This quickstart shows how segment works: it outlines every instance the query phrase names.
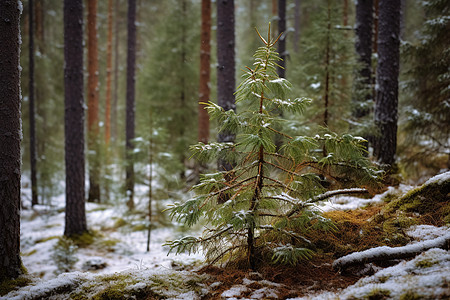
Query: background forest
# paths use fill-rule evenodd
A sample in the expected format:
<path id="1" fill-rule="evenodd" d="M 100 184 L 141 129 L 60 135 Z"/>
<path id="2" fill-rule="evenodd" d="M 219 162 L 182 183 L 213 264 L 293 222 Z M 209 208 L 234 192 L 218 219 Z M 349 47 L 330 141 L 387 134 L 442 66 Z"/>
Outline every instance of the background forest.
<path id="1" fill-rule="evenodd" d="M 202 252 L 208 262 L 236 261 L 237 267 L 244 256 L 238 247 L 247 247 L 248 267 L 265 275 L 274 273 L 264 269 L 266 261 L 295 266 L 317 254 L 316 265 L 327 265 L 335 288 L 344 288 L 370 272 L 360 273 L 344 283 L 337 279 L 329 261 L 349 253 L 383 245 L 402 248 L 417 239 L 435 239 L 435 252 L 426 254 L 443 266 L 448 258 L 449 189 L 450 141 L 450 4 L 445 0 L 418 1 L 348 0 L 210 0 L 134 0 L 82 1 L 83 32 L 78 31 L 79 43 L 70 44 L 68 36 L 76 38 L 77 25 L 70 27 L 68 9 L 71 4 L 74 25 L 78 22 L 74 11 L 81 8 L 81 1 L 25 0 L 20 21 L 20 50 L 22 111 L 22 248 L 24 261 L 44 269 L 39 276 L 46 279 L 74 269 L 95 270 L 111 266 L 110 272 L 124 267 L 119 257 L 135 262 L 146 237 L 146 251 L 157 248 L 152 266 L 159 267 L 170 260 L 154 263 L 162 252 Z M 80 118 L 70 114 L 68 91 L 74 95 L 75 81 L 70 86 L 68 69 L 77 64 L 73 54 L 78 48 L 84 59 L 80 69 Z M 341 209 L 366 206 L 361 210 L 340 212 L 316 207 L 317 202 L 342 194 L 370 194 L 352 198 Z M 181 282 L 193 280 L 193 286 L 201 286 L 216 269 L 208 269 L 204 273 L 175 275 Z M 172 270 L 188 270 L 198 262 L 182 256 L 185 262 L 170 261 Z M 51 251 L 56 266 L 48 270 L 37 260 Z M 224 279 L 222 298 L 234 285 Z M 288 290 L 278 286 L 281 295 L 302 295 Z M 187 235 L 198 234 L 203 226 L 207 234 L 199 238 Z M 38 240 L 34 235 L 43 228 L 48 231 Z M 426 205 L 421 193 L 434 199 Z M 109 259 L 91 260 L 92 253 Z M 63 219 L 65 223 L 64 237 L 59 232 Z M 140 246 L 129 250 L 126 241 Z M 280 280 L 289 287 L 289 275 Z M 130 272 L 123 280 L 136 280 Z M 208 294 L 216 283 L 208 282 Z M 435 291 L 436 295 L 447 296 L 446 292 Z M 426 183 L 414 191 L 411 186 Z M 260 297 L 278 298 L 267 293 Z M 51 247 L 42 246 L 51 239 Z"/>
<path id="2" fill-rule="evenodd" d="M 183 187 L 195 164 L 190 159 L 189 146 L 197 142 L 199 87 L 201 1 L 173 0 L 167 1 L 137 1 L 136 90 L 136 134 L 134 158 L 137 163 L 137 183 L 148 183 L 148 165 L 151 158 L 157 167 L 155 174 L 164 182 L 166 190 Z M 433 11 L 433 6 L 445 1 L 426 2 L 409 0 L 402 2 L 398 146 L 396 159 L 402 179 L 417 181 L 448 167 L 449 159 L 448 130 L 448 42 L 446 16 L 448 9 Z M 293 85 L 293 94 L 313 98 L 313 108 L 302 119 L 292 119 L 291 130 L 299 132 L 316 132 L 318 126 L 323 126 L 325 83 L 325 53 L 329 47 L 328 128 L 339 133 L 348 132 L 365 136 L 374 128 L 371 103 L 367 105 L 368 116 L 356 120 L 352 116 L 352 89 L 358 64 L 355 49 L 355 5 L 349 1 L 303 1 L 286 2 L 286 29 L 283 35 L 286 41 L 285 60 L 285 76 Z M 64 176 L 63 80 L 63 28 L 62 1 L 38 1 L 35 6 L 36 42 L 35 64 L 37 180 L 39 203 L 50 204 L 52 197 L 61 193 L 60 179 Z M 112 84 L 107 85 L 108 1 L 99 1 L 97 13 L 98 47 L 98 90 L 99 112 L 98 116 L 100 155 L 86 157 L 89 165 L 99 160 L 102 202 L 121 200 L 125 149 L 125 112 L 127 33 L 127 6 L 125 1 L 113 0 L 112 51 Z M 277 31 L 278 16 L 276 3 L 270 1 L 236 0 L 235 5 L 236 29 L 236 79 L 240 78 L 242 66 L 248 65 L 254 51 L 260 44 L 253 28 L 266 29 L 269 21 Z M 29 173 L 29 137 L 28 74 L 29 8 L 26 4 L 21 20 L 23 41 L 21 53 L 24 133 L 23 146 L 23 167 L 25 174 Z M 216 77 L 215 8 L 212 13 L 210 101 L 216 100 Z M 216 124 L 212 123 L 210 136 L 212 141 L 217 138 Z M 372 75 L 376 71 L 376 49 L 372 55 Z M 109 126 L 110 143 L 106 144 L 106 126 Z M 110 98 L 111 108 L 105 107 L 107 94 Z M 87 24 L 85 24 L 85 36 L 87 45 Z M 106 124 L 108 108 L 110 124 Z"/>

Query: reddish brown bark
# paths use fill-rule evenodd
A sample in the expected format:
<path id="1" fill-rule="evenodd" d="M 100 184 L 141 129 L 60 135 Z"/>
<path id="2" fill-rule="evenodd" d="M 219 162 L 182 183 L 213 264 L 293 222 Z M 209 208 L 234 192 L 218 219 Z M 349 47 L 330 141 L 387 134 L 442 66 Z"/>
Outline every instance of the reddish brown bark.
<path id="1" fill-rule="evenodd" d="M 99 86 L 98 69 L 98 42 L 96 22 L 97 4 L 97 0 L 88 0 L 88 73 L 88 146 L 90 154 L 89 157 L 89 181 L 90 181 L 88 202 L 100 202 L 99 171 L 99 105 Z"/>
<path id="2" fill-rule="evenodd" d="M 200 73 L 199 96 L 200 102 L 198 108 L 198 141 L 205 143 L 207 143 L 209 139 L 209 117 L 205 108 L 210 96 L 210 89 L 209 85 L 210 79 L 210 61 L 211 43 L 210 45 L 211 37 L 211 0 L 202 0 L 202 15 L 201 36 L 200 59 Z"/>

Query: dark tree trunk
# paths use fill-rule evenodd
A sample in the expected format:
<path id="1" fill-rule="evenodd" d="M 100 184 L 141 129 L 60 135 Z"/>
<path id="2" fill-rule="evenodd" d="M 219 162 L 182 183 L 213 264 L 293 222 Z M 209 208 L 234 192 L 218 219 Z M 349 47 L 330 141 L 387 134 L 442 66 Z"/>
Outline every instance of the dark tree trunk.
<path id="1" fill-rule="evenodd" d="M 376 81 L 377 83 L 377 94 L 374 117 L 376 125 L 381 135 L 377 140 L 374 150 L 375 155 L 381 163 L 391 165 L 395 162 L 395 158 L 397 139 L 397 127 L 398 93 L 399 55 L 400 13 L 401 4 L 401 0 L 379 0 L 379 25 L 378 48 L 378 61 Z"/>
<path id="2" fill-rule="evenodd" d="M 299 48 L 298 48 L 300 37 L 300 17 L 301 19 L 300 10 L 300 4 L 301 6 L 300 0 L 295 0 L 294 20 L 294 30 L 295 28 L 294 37 L 294 50 L 297 54 L 299 50 Z"/>
<path id="3" fill-rule="evenodd" d="M 85 170 L 84 141 L 84 110 L 83 87 L 83 5 L 82 0 L 64 0 L 64 48 L 65 66 L 64 70 L 65 98 L 65 152 L 66 174 L 66 198 L 65 235 L 70 236 L 82 234 L 87 231 L 85 211 Z"/>
<path id="4" fill-rule="evenodd" d="M 211 0 L 202 0 L 202 16 L 201 35 L 200 58 L 200 78 L 199 95 L 200 103 L 198 107 L 198 141 L 200 142 L 207 143 L 209 139 L 209 116 L 205 108 L 206 105 L 201 103 L 207 103 L 210 99 L 210 90 L 209 86 L 210 80 L 210 73 L 211 29 Z"/>
<path id="5" fill-rule="evenodd" d="M 286 39 L 287 35 L 286 28 L 286 0 L 278 0 L 278 30 L 279 34 L 283 34 L 282 35 L 278 42 L 278 50 L 279 56 L 282 60 L 277 63 L 281 66 L 277 69 L 279 77 L 284 78 L 285 78 L 286 58 Z"/>
<path id="6" fill-rule="evenodd" d="M 88 202 L 100 202 L 100 157 L 99 153 L 100 149 L 99 138 L 99 81 L 98 73 L 99 71 L 98 62 L 98 44 L 96 20 L 97 8 L 97 0 L 88 0 L 88 13 L 87 17 L 88 21 L 88 101 L 88 142 L 89 154 L 88 158 L 89 164 L 89 185 Z"/>
<path id="7" fill-rule="evenodd" d="M 33 0 L 29 0 L 29 115 L 30 137 L 30 156 L 31 178 L 32 202 L 32 206 L 38 204 L 38 195 L 36 169 L 37 154 L 36 153 L 36 141 L 35 118 L 35 94 L 34 71 L 34 9 Z"/>
<path id="8" fill-rule="evenodd" d="M 372 52 L 372 41 L 373 33 L 372 35 L 373 13 L 373 0 L 358 0 L 356 4 L 356 38 L 355 47 L 360 65 L 355 81 L 353 100 L 354 108 L 352 113 L 355 118 L 360 118 L 366 116 L 369 112 L 370 109 L 365 102 L 371 99 L 372 95 L 371 85 L 372 83 L 372 70 L 371 66 Z"/>
<path id="9" fill-rule="evenodd" d="M 20 251 L 20 201 L 21 187 L 20 183 L 21 177 L 21 116 L 19 54 L 20 49 L 19 38 L 19 21 L 21 12 L 18 1 L 0 1 L 0 64 L 1 68 L 0 75 L 0 281 L 11 278 L 15 278 L 22 274 Z"/>
<path id="10" fill-rule="evenodd" d="M 130 210 L 134 209 L 134 186 L 135 180 L 133 156 L 132 153 L 134 146 L 133 140 L 135 137 L 135 72 L 136 50 L 136 0 L 128 0 L 128 35 L 127 42 L 128 46 L 127 57 L 127 76 L 126 99 L 126 189 L 128 200 L 127 205 Z"/>
<path id="11" fill-rule="evenodd" d="M 235 93 L 235 27 L 234 0 L 222 0 L 217 2 L 217 58 L 218 62 L 217 77 L 217 92 L 218 104 L 226 111 L 236 109 L 234 91 Z M 235 135 L 229 132 L 223 132 L 218 134 L 218 142 L 234 142 L 235 138 Z M 220 158 L 218 159 L 218 171 L 230 171 L 233 167 L 232 163 Z"/>

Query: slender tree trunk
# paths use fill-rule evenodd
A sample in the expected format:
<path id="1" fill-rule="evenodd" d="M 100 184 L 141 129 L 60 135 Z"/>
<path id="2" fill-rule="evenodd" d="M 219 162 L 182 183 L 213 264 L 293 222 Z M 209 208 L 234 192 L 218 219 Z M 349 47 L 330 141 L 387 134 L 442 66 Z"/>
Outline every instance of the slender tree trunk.
<path id="1" fill-rule="evenodd" d="M 20 110 L 21 106 L 20 93 L 20 71 L 19 67 L 20 49 L 20 14 L 19 1 L 0 1 L 0 64 L 1 68 L 0 77 L 0 282 L 6 279 L 15 278 L 22 274 L 22 264 L 20 256 L 20 233 L 21 161 L 21 117 Z"/>
<path id="2" fill-rule="evenodd" d="M 217 77 L 217 90 L 218 104 L 226 111 L 236 109 L 234 91 L 235 93 L 235 27 L 234 0 L 217 1 L 217 58 L 218 62 Z M 218 160 L 218 171 L 231 171 L 233 167 L 233 163 L 220 158 Z M 234 142 L 235 138 L 235 135 L 229 132 L 221 132 L 218 136 L 218 142 Z"/>
<path id="3" fill-rule="evenodd" d="M 328 13 L 327 34 L 326 46 L 325 67 L 325 78 L 324 111 L 324 118 L 323 123 L 325 127 L 328 127 L 329 111 L 328 112 L 329 106 L 329 96 L 330 92 L 329 85 L 330 72 L 329 68 L 330 62 L 330 50 L 331 44 L 330 46 L 331 24 L 331 9 L 329 1 L 328 3 Z"/>
<path id="4" fill-rule="evenodd" d="M 35 118 L 35 93 L 34 70 L 34 9 L 33 0 L 29 0 L 29 115 L 30 137 L 30 156 L 31 176 L 32 206 L 38 204 L 37 173 L 36 166 L 37 159 L 36 148 L 36 141 Z"/>
<path id="5" fill-rule="evenodd" d="M 198 141 L 200 142 L 207 143 L 209 139 L 209 115 L 205 109 L 206 105 L 203 103 L 207 103 L 210 99 L 210 90 L 209 86 L 210 82 L 210 74 L 211 30 L 211 0 L 202 0 L 202 16 L 201 35 L 200 58 L 200 77 L 199 96 L 200 102 L 198 108 Z"/>
<path id="6" fill-rule="evenodd" d="M 88 137 L 89 159 L 89 191 L 88 202 L 100 202 L 100 161 L 99 124 L 99 82 L 98 73 L 99 69 L 98 64 L 98 42 L 96 21 L 97 7 L 97 0 L 88 0 L 88 74 Z"/>
<path id="7" fill-rule="evenodd" d="M 356 38 L 355 47 L 358 58 L 358 61 L 360 65 L 355 79 L 353 101 L 354 106 L 352 114 L 355 118 L 361 118 L 369 114 L 369 108 L 365 105 L 363 103 L 371 99 L 372 95 L 371 87 L 372 81 L 372 70 L 371 66 L 372 54 L 372 41 L 373 33 L 372 35 L 373 12 L 373 0 L 358 0 L 356 4 Z"/>
<path id="8" fill-rule="evenodd" d="M 44 53 L 45 47 L 44 48 L 45 42 L 45 34 L 44 27 L 45 29 L 44 22 L 45 13 L 44 4 L 44 0 L 36 0 L 35 3 L 34 7 L 35 15 L 35 21 L 36 35 L 38 40 L 38 44 L 39 50 L 40 52 Z"/>
<path id="9" fill-rule="evenodd" d="M 105 142 L 108 147 L 111 137 L 111 111 L 112 77 L 112 48 L 113 26 L 113 0 L 108 0 L 108 24 L 107 47 L 107 71 L 106 90 L 106 94 L 105 117 Z"/>
<path id="10" fill-rule="evenodd" d="M 287 35 L 286 28 L 286 0 L 278 0 L 278 29 L 279 35 L 282 34 L 282 35 L 278 42 L 278 50 L 279 56 L 282 60 L 277 63 L 281 66 L 277 69 L 279 77 L 284 78 L 285 78 L 286 58 L 286 39 Z"/>
<path id="11" fill-rule="evenodd" d="M 271 38 L 275 39 L 278 31 L 277 32 L 278 25 L 277 27 L 278 21 L 278 15 L 277 11 L 278 7 L 278 0 L 272 0 L 272 17 L 273 21 L 271 25 L 272 32 L 272 36 Z"/>
<path id="12" fill-rule="evenodd" d="M 66 175 L 66 204 L 65 227 L 64 235 L 69 236 L 82 234 L 87 231 L 85 211 L 85 167 L 84 144 L 84 114 L 83 79 L 83 0 L 64 0 L 64 54 L 65 60 L 64 69 L 65 101 L 65 153 Z"/>
<path id="13" fill-rule="evenodd" d="M 181 31 L 180 42 L 181 46 L 180 65 L 181 69 L 180 84 L 181 89 L 180 94 L 180 106 L 182 110 L 187 111 L 186 102 L 186 76 L 185 78 L 186 70 L 185 72 L 186 66 L 186 33 L 185 26 L 181 26 Z M 187 0 L 181 0 L 181 7 L 182 5 L 181 16 L 182 24 L 186 24 L 187 10 Z M 180 173 L 181 180 L 185 180 L 186 176 L 185 175 L 185 161 L 186 157 L 183 150 L 179 158 L 180 162 L 183 167 Z M 184 137 L 186 131 L 184 126 L 179 126 L 179 137 Z M 181 124 L 186 124 L 187 122 L 184 114 L 182 114 L 180 118 Z"/>
<path id="14" fill-rule="evenodd" d="M 400 18 L 401 0 L 380 0 L 379 17 L 378 56 L 378 61 L 376 81 L 378 86 L 374 117 L 375 123 L 381 135 L 377 140 L 376 147 L 374 150 L 376 156 L 381 163 L 391 165 L 395 162 L 395 157 L 397 141 L 398 81 L 399 71 Z"/>
<path id="15" fill-rule="evenodd" d="M 118 89 L 119 83 L 118 79 L 119 69 L 119 12 L 119 0 L 115 0 L 115 17 L 114 40 L 115 38 L 114 45 L 114 79 L 113 100 L 111 117 L 111 121 L 112 125 L 111 128 L 112 132 L 111 133 L 112 139 L 116 144 L 117 138 L 117 134 L 118 130 L 117 129 L 118 124 L 117 120 L 118 96 Z"/>
<path id="16" fill-rule="evenodd" d="M 379 31 L 378 27 L 379 21 L 379 0 L 373 0 L 373 33 L 372 46 L 373 44 L 372 54 L 378 55 L 378 35 Z M 377 92 L 375 88 L 376 74 L 376 65 L 374 65 L 372 69 L 372 99 L 376 100 L 376 94 Z"/>
<path id="17" fill-rule="evenodd" d="M 133 156 L 132 153 L 134 148 L 135 128 L 135 72 L 136 50 L 136 0 L 128 0 L 128 34 L 127 43 L 128 47 L 127 54 L 127 76 L 126 99 L 126 188 L 128 200 L 127 205 L 130 210 L 134 209 L 134 186 L 135 180 Z"/>
<path id="18" fill-rule="evenodd" d="M 299 50 L 300 30 L 300 17 L 301 19 L 300 13 L 300 9 L 301 1 L 299 0 L 295 0 L 294 20 L 294 26 L 295 30 L 294 35 L 294 50 L 297 54 Z"/>
<path id="19" fill-rule="evenodd" d="M 343 9 L 343 25 L 346 26 L 348 25 L 348 0 L 344 0 Z"/>

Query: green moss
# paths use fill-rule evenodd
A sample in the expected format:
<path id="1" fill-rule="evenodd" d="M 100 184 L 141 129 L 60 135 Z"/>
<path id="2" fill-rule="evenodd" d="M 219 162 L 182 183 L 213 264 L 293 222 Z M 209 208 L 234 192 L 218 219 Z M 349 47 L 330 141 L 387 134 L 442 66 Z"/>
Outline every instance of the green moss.
<path id="1" fill-rule="evenodd" d="M 407 291 L 407 292 L 401 295 L 400 294 L 399 300 L 415 300 L 426 299 L 420 295 L 419 295 L 413 291 Z"/>
<path id="2" fill-rule="evenodd" d="M 58 236 L 49 236 L 51 237 L 43 238 L 39 239 L 35 241 L 36 245 L 38 243 L 42 243 L 46 242 L 50 240 L 57 239 L 60 237 Z"/>
<path id="3" fill-rule="evenodd" d="M 132 228 L 132 231 L 144 231 L 148 229 L 148 226 L 145 224 L 141 223 L 141 224 L 134 225 Z"/>
<path id="4" fill-rule="evenodd" d="M 419 268 L 428 268 L 434 265 L 436 263 L 434 262 L 430 259 L 423 259 L 425 260 L 420 260 L 415 262 L 415 266 Z"/>
<path id="5" fill-rule="evenodd" d="M 398 210 L 409 212 L 416 212 L 422 214 L 433 212 L 436 208 L 436 203 L 444 203 L 448 201 L 448 195 L 450 192 L 450 180 L 442 182 L 436 182 L 429 184 L 425 184 L 417 188 L 412 190 L 407 193 L 402 197 L 388 204 L 386 209 L 388 212 L 392 212 Z"/>
<path id="6" fill-rule="evenodd" d="M 128 224 L 127 223 L 123 218 L 117 218 L 117 219 L 114 224 L 114 228 L 119 228 L 124 226 Z"/>
<path id="7" fill-rule="evenodd" d="M 19 278 L 13 279 L 4 280 L 0 282 L 0 296 L 3 296 L 14 290 L 16 290 L 20 288 L 28 285 L 32 282 L 28 277 L 24 276 L 20 276 Z"/>
<path id="8" fill-rule="evenodd" d="M 388 290 L 376 288 L 372 290 L 364 297 L 364 299 L 371 300 L 377 300 L 388 299 L 390 295 L 390 291 Z"/>
<path id="9" fill-rule="evenodd" d="M 378 278 L 379 282 L 382 283 L 384 283 L 391 277 L 387 275 L 386 276 L 382 276 Z"/>
<path id="10" fill-rule="evenodd" d="M 36 253 L 37 251 L 37 249 L 34 249 L 26 253 L 21 253 L 21 256 L 30 256 Z"/>
<path id="11" fill-rule="evenodd" d="M 74 235 L 69 238 L 77 245 L 77 246 L 82 248 L 85 247 L 92 245 L 94 242 L 96 240 L 94 239 L 99 237 L 99 233 L 98 235 L 97 232 L 93 231 L 89 231 L 79 235 Z"/>

